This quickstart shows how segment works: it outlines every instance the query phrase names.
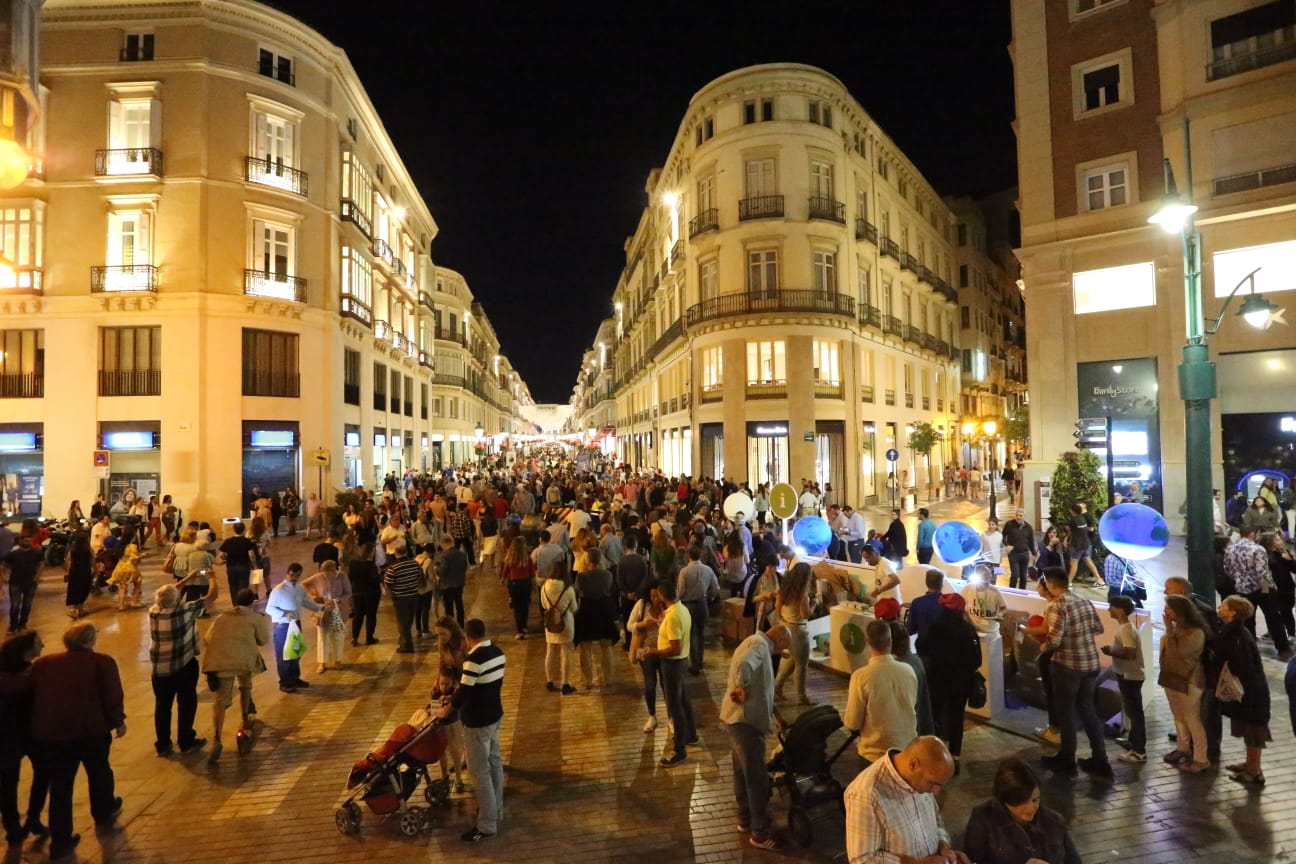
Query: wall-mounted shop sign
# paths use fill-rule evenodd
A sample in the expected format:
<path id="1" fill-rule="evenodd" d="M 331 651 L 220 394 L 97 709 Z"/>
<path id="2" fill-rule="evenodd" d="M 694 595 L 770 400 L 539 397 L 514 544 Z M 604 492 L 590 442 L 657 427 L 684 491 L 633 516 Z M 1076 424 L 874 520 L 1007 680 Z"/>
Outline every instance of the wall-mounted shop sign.
<path id="1" fill-rule="evenodd" d="M 765 421 L 763 422 L 751 422 L 747 423 L 747 435 L 750 437 L 780 437 L 788 435 L 788 426 L 782 423 Z"/>

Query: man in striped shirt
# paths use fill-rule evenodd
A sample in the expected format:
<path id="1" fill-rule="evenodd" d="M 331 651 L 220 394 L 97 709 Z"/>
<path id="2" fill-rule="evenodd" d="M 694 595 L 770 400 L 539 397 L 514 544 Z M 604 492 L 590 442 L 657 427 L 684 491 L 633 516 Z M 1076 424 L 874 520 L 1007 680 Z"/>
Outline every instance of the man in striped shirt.
<path id="1" fill-rule="evenodd" d="M 451 705 L 441 711 L 440 717 L 447 716 L 451 710 L 458 710 L 467 749 L 469 771 L 479 808 L 476 824 L 460 836 L 466 842 L 476 842 L 496 835 L 503 802 L 503 775 L 500 745 L 500 724 L 503 712 L 500 696 L 506 659 L 501 649 L 486 638 L 485 626 L 482 620 L 475 618 L 467 621 L 464 627 L 467 650 L 460 685 L 452 698 Z"/>
<path id="2" fill-rule="evenodd" d="M 412 631 L 423 573 L 421 566 L 409 553 L 406 543 L 402 540 L 393 546 L 395 556 L 387 565 L 383 578 L 383 584 L 393 601 L 399 632 L 399 644 L 396 653 L 414 653 Z"/>

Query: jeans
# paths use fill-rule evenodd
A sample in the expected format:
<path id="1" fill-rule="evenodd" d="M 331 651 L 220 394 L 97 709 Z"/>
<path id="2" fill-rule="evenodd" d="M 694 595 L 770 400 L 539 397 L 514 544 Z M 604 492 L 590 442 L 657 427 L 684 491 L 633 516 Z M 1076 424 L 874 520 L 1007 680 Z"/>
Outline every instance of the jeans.
<path id="1" fill-rule="evenodd" d="M 853 540 L 847 541 L 847 553 L 849 561 L 855 564 L 859 564 L 862 559 L 862 550 L 865 542 L 862 540 Z"/>
<path id="2" fill-rule="evenodd" d="M 529 615 L 531 595 L 534 580 L 528 579 L 511 579 L 507 585 L 515 624 L 516 632 L 520 634 L 526 632 Z"/>
<path id="3" fill-rule="evenodd" d="M 11 577 L 9 588 L 10 609 L 9 616 L 9 625 L 11 632 L 25 629 L 29 618 L 36 590 L 36 585 L 34 581 L 15 580 Z"/>
<path id="4" fill-rule="evenodd" d="M 50 809 L 51 855 L 71 847 L 73 832 L 73 792 L 78 768 L 83 766 L 87 776 L 91 814 L 96 823 L 109 823 L 113 816 L 115 792 L 115 778 L 109 762 L 112 735 L 105 734 L 64 741 L 44 741 L 39 744 L 40 759 L 45 762 L 50 784 Z"/>
<path id="5" fill-rule="evenodd" d="M 152 675 L 152 687 L 155 697 L 155 746 L 160 752 L 170 748 L 172 741 L 170 733 L 173 701 L 177 709 L 177 741 L 181 750 L 193 743 L 196 738 L 194 723 L 198 704 L 197 685 L 199 677 L 199 664 L 196 657 L 178 671 L 168 676 Z"/>
<path id="6" fill-rule="evenodd" d="M 798 699 L 807 699 L 806 682 L 806 674 L 810 652 L 810 638 L 806 624 L 789 625 L 790 642 L 789 649 L 792 662 L 779 665 L 775 681 L 775 693 L 781 697 L 787 678 L 792 677 Z"/>
<path id="7" fill-rule="evenodd" d="M 675 753 L 682 755 L 686 753 L 686 743 L 695 739 L 697 735 L 693 711 L 685 684 L 684 675 L 687 658 L 660 658 L 667 714 L 673 725 L 674 733 L 673 744 Z"/>
<path id="8" fill-rule="evenodd" d="M 453 616 L 462 627 L 464 621 L 463 586 L 441 588 L 444 612 L 446 616 Z"/>
<path id="9" fill-rule="evenodd" d="M 38 819 L 44 809 L 49 787 L 46 764 L 38 757 L 31 742 L 6 741 L 0 749 L 0 819 L 11 841 L 21 832 L 22 817 L 18 809 L 18 792 L 22 757 L 26 755 L 33 769 L 27 812 L 27 819 Z"/>
<path id="10" fill-rule="evenodd" d="M 648 716 L 656 716 L 657 691 L 659 683 L 662 679 L 661 658 L 656 656 L 651 656 L 643 659 L 640 663 L 643 677 L 643 690 L 645 706 Z"/>
<path id="11" fill-rule="evenodd" d="M 740 825 L 750 828 L 754 834 L 764 836 L 769 833 L 770 825 L 767 809 L 771 787 L 765 756 L 765 736 L 750 724 L 740 723 L 724 724 L 732 745 L 733 786 Z"/>
<path id="12" fill-rule="evenodd" d="M 415 628 L 418 633 L 425 634 L 431 633 L 430 617 L 435 598 L 433 591 L 419 592 L 415 615 Z"/>
<path id="13" fill-rule="evenodd" d="M 691 615 L 691 626 L 688 662 L 690 671 L 695 673 L 701 670 L 703 663 L 704 638 L 705 626 L 708 613 L 706 600 L 691 600 L 682 602 Z"/>
<path id="14" fill-rule="evenodd" d="M 498 821 L 503 804 L 504 780 L 499 735 L 500 720 L 487 726 L 477 727 L 463 727 L 462 732 L 467 751 L 468 767 L 479 809 L 476 824 L 477 830 L 485 834 L 495 834 L 498 830 Z"/>
<path id="15" fill-rule="evenodd" d="M 1061 742 L 1057 756 L 1064 761 L 1074 762 L 1076 757 L 1078 727 L 1083 727 L 1089 741 L 1093 758 L 1103 762 L 1107 761 L 1102 723 L 1095 710 L 1094 701 L 1098 672 L 1079 672 L 1054 661 L 1051 665 L 1051 678 L 1058 717 Z"/>
<path id="16" fill-rule="evenodd" d="M 1267 629 L 1277 650 L 1282 653 L 1290 648 L 1290 642 L 1279 611 L 1276 591 L 1267 592 L 1256 592 L 1245 595 L 1257 609 L 1257 614 L 1248 619 L 1246 623 L 1254 636 L 1255 632 L 1255 622 L 1259 613 L 1263 612 Z"/>
<path id="17" fill-rule="evenodd" d="M 917 547 L 917 562 L 924 565 L 929 564 L 933 556 L 934 551 L 934 547 Z"/>
<path id="18" fill-rule="evenodd" d="M 403 595 L 392 595 L 393 604 L 397 621 L 399 641 L 398 650 L 413 651 L 413 639 L 412 630 L 418 603 L 418 594 Z"/>
<path id="19" fill-rule="evenodd" d="M 1129 727 L 1128 737 L 1130 749 L 1137 753 L 1146 753 L 1146 729 L 1145 712 L 1142 697 L 1143 681 L 1118 677 L 1118 685 L 1122 699 L 1122 711 Z"/>
<path id="20" fill-rule="evenodd" d="M 284 646 L 286 642 L 289 625 L 285 623 L 274 623 L 272 636 L 274 648 L 274 654 L 280 686 L 294 686 L 301 680 L 300 671 L 300 663 L 298 659 L 288 660 L 283 659 Z"/>
<path id="21" fill-rule="evenodd" d="M 367 640 L 373 640 L 379 601 L 379 594 L 357 594 L 352 596 L 352 611 L 351 630 L 353 642 L 358 642 L 363 625 Z"/>
<path id="22" fill-rule="evenodd" d="M 1008 555 L 1010 574 L 1009 587 L 1023 589 L 1027 587 L 1028 570 L 1030 565 L 1030 552 L 1013 552 Z"/>

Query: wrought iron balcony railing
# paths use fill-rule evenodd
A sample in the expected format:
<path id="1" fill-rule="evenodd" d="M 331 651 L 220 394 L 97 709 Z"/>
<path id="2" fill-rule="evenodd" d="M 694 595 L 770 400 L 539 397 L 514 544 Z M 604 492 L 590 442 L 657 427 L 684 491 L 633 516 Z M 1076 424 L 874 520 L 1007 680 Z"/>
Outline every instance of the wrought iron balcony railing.
<path id="1" fill-rule="evenodd" d="M 97 266 L 91 267 L 91 293 L 132 292 L 158 292 L 158 267 L 153 265 L 139 264 L 135 265 Z"/>
<path id="2" fill-rule="evenodd" d="M 845 224 L 845 204 L 837 201 L 830 197 L 818 196 L 811 196 L 809 200 L 808 211 L 810 219 L 825 220 Z"/>
<path id="3" fill-rule="evenodd" d="M 776 218 L 784 216 L 784 195 L 767 195 L 740 199 L 739 204 L 739 217 L 740 221 L 762 218 Z"/>
<path id="4" fill-rule="evenodd" d="M 163 175 L 163 154 L 159 148 L 140 148 L 102 149 L 96 150 L 95 161 L 95 176 Z"/>
<path id="5" fill-rule="evenodd" d="M 879 248 L 882 255 L 891 257 L 896 260 L 900 260 L 900 252 L 898 244 L 894 241 L 887 237 L 883 236 L 880 240 Z"/>
<path id="6" fill-rule="evenodd" d="M 864 218 L 857 218 L 855 225 L 855 236 L 857 240 L 866 240 L 876 245 L 878 241 L 878 228 Z"/>
<path id="7" fill-rule="evenodd" d="M 854 298 L 843 294 L 800 289 L 751 292 L 720 295 L 706 300 L 689 308 L 685 315 L 685 327 L 705 321 L 729 316 L 771 312 L 805 312 L 854 316 L 855 312 Z"/>
<path id="8" fill-rule="evenodd" d="M 719 230 L 719 223 L 718 210 L 713 208 L 702 211 L 696 216 L 691 219 L 689 223 L 689 237 L 691 238 L 703 233 L 710 231 Z"/>
<path id="9" fill-rule="evenodd" d="M 294 301 L 298 303 L 305 303 L 307 298 L 307 282 L 305 278 L 257 270 L 244 269 L 244 295 Z"/>
<path id="10" fill-rule="evenodd" d="M 43 372 L 34 372 L 30 373 L 6 373 L 0 374 L 0 398 L 42 398 L 44 394 L 43 379 Z"/>
<path id="11" fill-rule="evenodd" d="M 249 156 L 245 160 L 245 179 L 249 182 L 272 187 L 304 196 L 309 194 L 308 176 L 306 172 L 285 165 L 280 161 Z"/>
<path id="12" fill-rule="evenodd" d="M 1296 42 L 1288 41 L 1216 60 L 1206 66 L 1207 80 L 1212 81 L 1282 62 L 1296 57 Z"/>

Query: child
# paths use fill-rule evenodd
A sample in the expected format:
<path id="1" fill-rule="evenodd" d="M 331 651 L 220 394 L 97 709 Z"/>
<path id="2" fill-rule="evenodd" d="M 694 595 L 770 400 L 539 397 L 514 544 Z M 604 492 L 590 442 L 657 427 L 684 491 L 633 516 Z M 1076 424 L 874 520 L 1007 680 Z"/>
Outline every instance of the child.
<path id="1" fill-rule="evenodd" d="M 456 714 L 452 713 L 446 717 L 444 726 L 447 736 L 447 741 L 440 760 L 441 780 L 448 782 L 451 768 L 455 777 L 454 792 L 464 792 L 461 769 L 466 758 L 466 754 L 462 739 L 461 727 Z M 449 705 L 452 697 L 458 685 L 460 670 L 451 667 L 441 666 L 435 686 L 431 692 L 429 712 L 434 713 L 438 709 Z"/>
<path id="2" fill-rule="evenodd" d="M 137 563 L 142 554 L 136 540 L 135 533 L 131 532 L 123 541 L 123 550 L 108 580 L 109 584 L 117 586 L 119 601 L 118 609 L 123 610 L 129 605 L 133 606 L 140 605 L 142 598 L 142 576 Z"/>
<path id="3" fill-rule="evenodd" d="M 1101 647 L 1102 652 L 1112 658 L 1112 666 L 1118 677 L 1118 684 L 1122 699 L 1122 713 L 1128 724 L 1128 750 L 1118 757 L 1122 762 L 1141 763 L 1146 762 L 1146 733 L 1144 709 L 1141 692 L 1145 676 L 1142 649 L 1138 634 L 1130 620 L 1135 608 L 1133 600 L 1125 596 L 1114 596 L 1109 601 L 1109 613 L 1112 619 L 1121 625 L 1114 638 L 1112 645 Z"/>

